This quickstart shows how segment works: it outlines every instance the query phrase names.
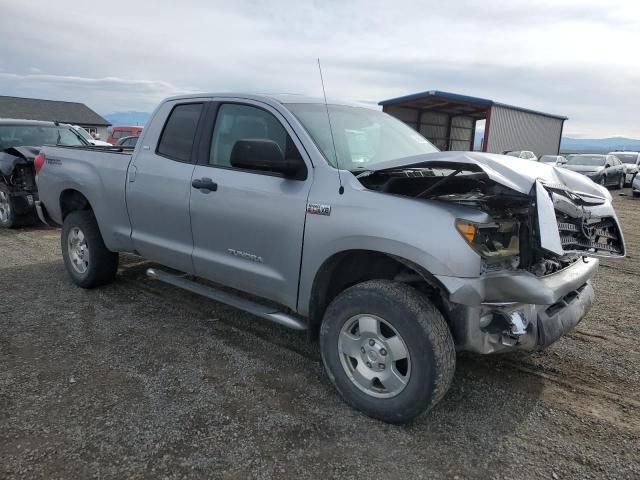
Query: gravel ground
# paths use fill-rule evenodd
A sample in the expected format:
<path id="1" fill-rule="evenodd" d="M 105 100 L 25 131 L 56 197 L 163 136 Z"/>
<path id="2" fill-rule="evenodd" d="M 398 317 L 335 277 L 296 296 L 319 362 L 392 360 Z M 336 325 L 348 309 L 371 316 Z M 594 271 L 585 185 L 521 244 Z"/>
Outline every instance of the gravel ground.
<path id="1" fill-rule="evenodd" d="M 59 230 L 36 228 L 0 232 L 0 478 L 6 478 L 301 478 L 496 478 L 617 478 L 640 478 L 640 359 L 638 310 L 640 286 L 640 200 L 612 192 L 624 228 L 629 254 L 625 261 L 605 261 L 596 279 L 597 304 L 576 330 L 542 353 L 521 359 L 459 355 L 456 378 L 450 392 L 434 410 L 406 427 L 390 426 L 363 416 L 341 402 L 324 375 L 317 345 L 309 345 L 304 336 L 227 307 L 150 280 L 143 275 L 147 264 L 133 257 L 125 257 L 116 283 L 90 292 L 71 286 L 59 255 Z"/>

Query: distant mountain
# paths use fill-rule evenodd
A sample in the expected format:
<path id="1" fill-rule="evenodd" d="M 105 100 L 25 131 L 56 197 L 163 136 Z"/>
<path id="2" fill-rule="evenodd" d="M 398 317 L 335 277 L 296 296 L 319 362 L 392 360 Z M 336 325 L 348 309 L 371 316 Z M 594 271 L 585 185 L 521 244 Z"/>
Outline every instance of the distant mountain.
<path id="1" fill-rule="evenodd" d="M 640 140 L 622 137 L 612 137 L 596 139 L 586 139 L 567 137 L 563 137 L 561 141 L 561 151 L 566 153 L 583 152 L 604 153 L 617 150 L 623 150 L 640 151 Z M 483 138 L 483 132 L 476 132 L 474 145 L 476 149 L 480 149 L 481 142 Z"/>
<path id="2" fill-rule="evenodd" d="M 636 151 L 640 150 L 640 140 L 621 137 L 613 137 L 598 139 L 582 139 L 563 137 L 561 143 L 561 151 L 566 152 L 588 151 L 593 152 L 607 152 L 617 150 L 629 150 Z"/>
<path id="3" fill-rule="evenodd" d="M 117 112 L 106 114 L 100 115 L 113 125 L 139 125 L 144 126 L 146 123 L 151 113 L 146 112 L 130 111 L 124 112 Z"/>

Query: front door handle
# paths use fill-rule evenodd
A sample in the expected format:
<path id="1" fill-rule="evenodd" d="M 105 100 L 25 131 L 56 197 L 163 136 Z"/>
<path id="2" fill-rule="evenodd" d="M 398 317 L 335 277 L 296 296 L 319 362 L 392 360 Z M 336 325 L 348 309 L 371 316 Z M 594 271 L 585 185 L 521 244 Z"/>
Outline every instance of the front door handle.
<path id="1" fill-rule="evenodd" d="M 192 184 L 193 188 L 199 189 L 202 193 L 207 193 L 210 191 L 217 191 L 218 186 L 217 183 L 213 182 L 211 178 L 205 177 L 199 179 L 193 179 Z"/>
<path id="2" fill-rule="evenodd" d="M 134 182 L 136 177 L 137 169 L 138 168 L 134 165 L 131 165 L 129 168 L 127 173 L 129 182 Z"/>

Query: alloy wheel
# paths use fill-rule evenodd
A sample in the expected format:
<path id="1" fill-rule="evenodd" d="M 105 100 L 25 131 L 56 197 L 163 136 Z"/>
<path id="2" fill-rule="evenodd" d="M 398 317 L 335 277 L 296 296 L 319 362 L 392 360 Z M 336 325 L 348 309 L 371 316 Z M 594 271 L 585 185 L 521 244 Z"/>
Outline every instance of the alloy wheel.
<path id="1" fill-rule="evenodd" d="M 9 221 L 11 214 L 11 206 L 9 196 L 5 191 L 0 191 L 0 222 L 5 223 Z"/>
<path id="2" fill-rule="evenodd" d="M 69 257 L 72 266 L 77 273 L 84 274 L 89 269 L 89 248 L 83 231 L 78 227 L 74 227 L 69 231 L 67 243 Z"/>
<path id="3" fill-rule="evenodd" d="M 405 388 L 409 381 L 411 373 L 411 360 L 407 346 L 402 338 L 394 328 L 385 320 L 377 316 L 369 314 L 360 314 L 350 318 L 341 329 L 338 342 L 338 350 L 342 366 L 348 377 L 355 386 L 368 395 L 378 398 L 390 398 L 398 395 Z"/>

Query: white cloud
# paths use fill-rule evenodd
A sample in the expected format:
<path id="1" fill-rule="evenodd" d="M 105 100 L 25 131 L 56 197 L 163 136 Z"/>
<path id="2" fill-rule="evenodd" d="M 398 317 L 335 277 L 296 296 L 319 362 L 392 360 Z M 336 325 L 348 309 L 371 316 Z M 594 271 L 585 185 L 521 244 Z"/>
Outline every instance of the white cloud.
<path id="1" fill-rule="evenodd" d="M 55 0 L 3 3 L 0 14 L 12 28 L 0 29 L 0 93 L 81 101 L 102 112 L 121 110 L 150 110 L 161 97 L 188 91 L 230 91 L 293 92 L 316 95 L 321 94 L 315 58 L 321 57 L 329 96 L 369 102 L 423 90 L 436 89 L 474 95 L 569 116 L 565 132 L 589 135 L 622 135 L 640 137 L 640 96 L 635 94 L 640 77 L 637 49 L 640 42 L 640 5 L 634 0 L 545 0 L 534 3 L 524 0 L 372 2 L 368 0 L 276 1 L 241 0 L 234 2 L 197 0 L 169 1 L 111 1 L 108 5 L 78 8 L 77 3 Z"/>
<path id="2" fill-rule="evenodd" d="M 181 88 L 164 81 L 134 80 L 112 77 L 94 78 L 44 74 L 22 74 L 0 73 L 0 83 L 7 85 L 12 90 L 17 90 L 22 95 L 39 96 L 43 98 L 83 102 L 101 112 L 116 110 L 130 109 L 131 105 L 144 109 L 150 109 L 167 96 L 185 93 L 192 93 L 193 90 Z M 43 94 L 38 92 L 53 92 Z"/>

